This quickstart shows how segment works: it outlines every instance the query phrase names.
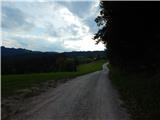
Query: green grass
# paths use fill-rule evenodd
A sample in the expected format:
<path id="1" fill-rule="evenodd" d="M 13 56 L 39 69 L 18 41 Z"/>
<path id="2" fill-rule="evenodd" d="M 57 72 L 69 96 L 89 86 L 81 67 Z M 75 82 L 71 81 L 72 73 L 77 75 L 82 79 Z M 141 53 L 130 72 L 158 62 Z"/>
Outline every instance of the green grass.
<path id="1" fill-rule="evenodd" d="M 59 72 L 41 73 L 30 74 L 12 75 L 2 75 L 1 80 L 2 97 L 5 96 L 10 96 L 15 94 L 17 90 L 28 88 L 39 85 L 41 83 L 50 80 L 55 80 L 55 81 L 59 79 L 73 78 L 74 77 L 88 73 L 100 70 L 102 69 L 102 64 L 106 62 L 105 60 L 98 60 L 100 61 L 92 62 L 93 63 L 79 65 L 78 68 L 77 72 Z"/>
<path id="2" fill-rule="evenodd" d="M 137 120 L 160 120 L 160 115 L 159 117 L 160 109 L 160 74 L 154 75 L 156 76 L 149 77 L 149 75 L 143 73 L 135 74 L 131 74 L 124 72 L 123 73 L 120 69 L 109 66 L 110 70 L 110 77 L 112 81 L 112 82 L 118 89 L 120 93 L 121 97 L 121 99 L 125 102 L 125 106 L 128 110 L 131 115 L 132 115 L 132 119 Z"/>

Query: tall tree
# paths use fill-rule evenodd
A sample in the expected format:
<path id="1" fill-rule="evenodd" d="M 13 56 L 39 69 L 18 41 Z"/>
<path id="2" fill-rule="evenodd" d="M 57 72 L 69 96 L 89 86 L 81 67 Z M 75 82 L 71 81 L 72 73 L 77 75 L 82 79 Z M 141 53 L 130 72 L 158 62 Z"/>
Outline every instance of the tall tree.
<path id="1" fill-rule="evenodd" d="M 159 13 L 160 9 L 160 2 L 129 2 L 131 1 L 125 2 L 115 2 L 111 1 L 105 2 L 107 1 L 101 1 L 100 3 L 100 7 L 101 9 L 100 14 L 95 20 L 97 24 L 101 29 L 95 34 L 94 38 L 97 42 L 97 43 L 101 41 L 106 45 L 108 52 L 107 51 L 109 60 L 112 65 L 116 65 L 124 69 L 131 70 L 141 70 L 152 69 L 154 72 L 159 65 L 160 68 L 160 54 L 157 53 L 160 49 L 160 43 L 159 45 L 160 35 L 160 22 L 159 23 L 160 19 Z"/>

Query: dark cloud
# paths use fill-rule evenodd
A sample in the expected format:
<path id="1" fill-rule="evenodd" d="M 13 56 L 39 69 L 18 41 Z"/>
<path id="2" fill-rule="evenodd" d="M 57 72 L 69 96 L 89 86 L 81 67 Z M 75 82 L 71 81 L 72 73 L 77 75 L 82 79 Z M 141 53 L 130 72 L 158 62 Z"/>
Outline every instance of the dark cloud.
<path id="1" fill-rule="evenodd" d="M 72 7 L 70 9 L 72 12 L 78 15 L 80 16 L 78 17 L 84 17 L 84 15 L 86 15 L 89 11 L 90 6 L 91 8 L 91 2 L 87 1 L 83 2 L 79 1 L 77 2 L 72 2 Z"/>
<path id="2" fill-rule="evenodd" d="M 26 19 L 27 19 L 27 17 L 22 11 L 17 8 L 12 7 L 8 6 L 3 6 L 2 4 L 2 28 L 7 29 L 12 29 L 10 30 L 14 29 L 23 28 L 25 27 L 27 30 L 27 28 L 31 29 L 29 28 L 33 27 L 33 24 L 29 23 Z"/>
<path id="3" fill-rule="evenodd" d="M 48 34 L 50 36 L 57 38 L 62 38 L 66 36 L 67 33 L 67 36 L 71 36 L 69 38 L 67 37 L 68 40 L 77 40 L 77 36 L 79 38 L 83 36 L 80 36 L 80 32 L 79 34 L 80 30 L 79 32 L 80 26 L 78 26 L 74 24 L 72 24 L 68 26 L 63 26 L 56 29 L 56 28 L 53 24 L 49 24 L 49 22 L 46 26 L 47 32 L 46 30 L 46 34 Z"/>
<path id="4" fill-rule="evenodd" d="M 92 9 L 92 8 L 94 4 L 93 3 L 95 2 L 91 1 L 74 1 L 70 2 L 57 2 L 67 7 L 71 12 L 75 14 L 79 17 L 83 19 L 84 19 L 84 23 L 88 26 L 89 26 L 91 34 L 92 33 L 93 33 L 97 32 L 97 28 L 98 29 L 96 24 L 95 21 L 96 16 L 95 15 L 96 13 L 94 14 L 95 13 L 93 12 L 97 12 L 99 6 L 98 5 L 97 10 Z M 90 17 L 90 14 L 92 14 L 94 15 L 91 15 Z"/>
<path id="5" fill-rule="evenodd" d="M 92 19 L 90 18 L 91 19 L 86 19 L 84 22 L 89 26 L 90 30 L 90 32 L 94 34 L 95 33 L 98 31 L 98 28 L 94 19 L 96 19 L 92 17 Z"/>
<path id="6" fill-rule="evenodd" d="M 83 16 L 87 14 L 85 13 L 88 13 L 90 8 L 92 4 L 91 3 L 93 2 L 89 1 L 78 1 L 64 2 L 60 1 L 62 2 L 57 2 L 60 3 L 62 5 L 63 5 L 68 8 L 71 12 L 79 16 L 80 17 L 85 17 Z"/>
<path id="7" fill-rule="evenodd" d="M 55 37 L 61 37 L 61 35 L 59 31 L 60 28 L 56 29 L 56 28 L 53 24 L 49 23 L 48 23 L 45 25 L 46 33 L 47 34 L 50 36 Z"/>

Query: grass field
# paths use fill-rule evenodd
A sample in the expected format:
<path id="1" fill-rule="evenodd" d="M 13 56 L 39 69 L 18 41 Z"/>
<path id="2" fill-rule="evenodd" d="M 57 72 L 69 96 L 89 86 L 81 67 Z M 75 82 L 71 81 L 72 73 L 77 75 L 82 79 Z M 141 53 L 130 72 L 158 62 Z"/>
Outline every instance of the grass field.
<path id="1" fill-rule="evenodd" d="M 160 120 L 160 115 L 159 117 L 160 109 L 160 74 L 153 76 L 152 77 L 147 74 L 131 74 L 122 72 L 120 69 L 110 67 L 110 77 L 113 83 L 118 89 L 120 93 L 121 97 L 121 98 L 125 103 L 126 107 L 132 116 L 132 119 L 135 120 Z"/>
<path id="2" fill-rule="evenodd" d="M 93 63 L 79 65 L 78 68 L 77 72 L 59 72 L 41 73 L 30 74 L 14 75 L 2 75 L 1 78 L 1 87 L 2 93 L 1 91 L 2 96 L 10 96 L 15 94 L 17 90 L 28 88 L 35 86 L 41 83 L 46 81 L 53 80 L 64 79 L 71 78 L 88 73 L 100 70 L 102 69 L 102 64 L 106 62 L 105 60 L 98 60 L 100 61 L 92 62 Z"/>

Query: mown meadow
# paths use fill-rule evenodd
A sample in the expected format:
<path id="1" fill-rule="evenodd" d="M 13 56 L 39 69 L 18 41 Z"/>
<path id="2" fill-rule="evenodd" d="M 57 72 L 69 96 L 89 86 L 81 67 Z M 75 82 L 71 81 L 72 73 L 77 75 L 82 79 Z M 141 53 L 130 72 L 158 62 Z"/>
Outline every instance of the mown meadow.
<path id="1" fill-rule="evenodd" d="M 78 76 L 92 72 L 97 71 L 102 69 L 102 65 L 107 61 L 105 60 L 100 60 L 85 64 L 81 64 L 77 67 L 77 71 L 75 72 L 54 72 L 42 73 L 24 74 L 5 75 L 2 75 L 1 78 L 1 82 L 2 96 L 6 97 L 7 96 L 11 96 L 17 93 L 15 92 L 21 89 L 31 88 L 32 87 L 37 86 L 42 83 L 52 80 L 57 81 L 59 81 L 63 79 L 68 79 L 73 78 L 77 76 Z"/>

